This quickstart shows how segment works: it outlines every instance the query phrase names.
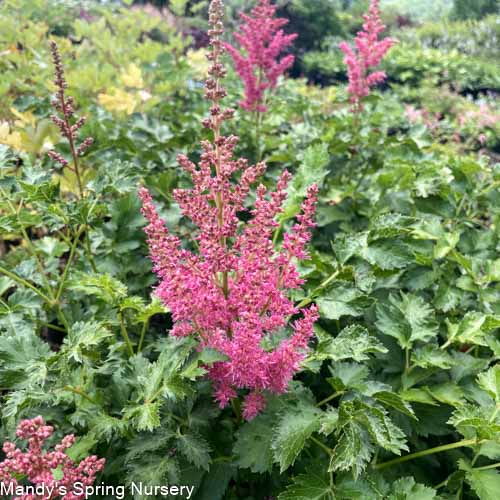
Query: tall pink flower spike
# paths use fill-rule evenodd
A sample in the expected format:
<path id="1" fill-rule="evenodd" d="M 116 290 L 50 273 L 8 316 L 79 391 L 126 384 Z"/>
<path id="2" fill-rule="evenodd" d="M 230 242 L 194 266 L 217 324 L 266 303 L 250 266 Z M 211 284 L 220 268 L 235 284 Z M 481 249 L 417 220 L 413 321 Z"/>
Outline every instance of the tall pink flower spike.
<path id="1" fill-rule="evenodd" d="M 215 363 L 207 372 L 215 387 L 215 398 L 223 408 L 236 396 L 239 388 L 247 391 L 242 414 L 249 421 L 265 407 L 264 391 L 283 394 L 304 356 L 318 315 L 316 306 L 299 310 L 287 296 L 287 290 L 299 288 L 302 284 L 293 260 L 308 258 L 305 247 L 310 238 L 318 189 L 316 185 L 310 186 L 300 214 L 290 232 L 285 234 L 281 251 L 277 253 L 272 245 L 272 236 L 277 225 L 276 218 L 286 197 L 286 188 L 291 176 L 286 170 L 280 175 L 276 190 L 269 194 L 262 184 L 257 187 L 255 205 L 251 212 L 252 219 L 244 225 L 236 214 L 246 210 L 245 201 L 251 187 L 264 172 L 266 165 L 262 162 L 250 167 L 245 159 L 233 159 L 233 151 L 238 141 L 238 137 L 221 135 L 221 124 L 233 115 L 234 110 L 221 108 L 220 100 L 227 94 L 220 81 L 227 73 L 219 58 L 225 51 L 220 38 L 223 33 L 223 5 L 221 0 L 212 0 L 209 11 L 211 50 L 207 57 L 212 63 L 205 86 L 206 98 L 212 102 L 209 117 L 202 122 L 213 131 L 213 142 L 203 141 L 200 163 L 196 165 L 183 155 L 179 155 L 178 162 L 192 176 L 193 188 L 174 190 L 174 197 L 185 216 L 189 217 L 198 228 L 195 237 L 199 247 L 198 253 L 193 253 L 182 247 L 180 239 L 170 233 L 158 215 L 148 191 L 143 187 L 138 191 L 143 203 L 142 212 L 149 223 L 146 228 L 151 258 L 160 281 L 155 293 L 171 310 L 174 321 L 172 334 L 178 336 L 194 335 L 200 340 L 200 348 L 213 348 L 226 356 L 227 360 Z M 292 334 L 273 348 L 265 348 L 262 343 L 287 328 L 290 316 L 301 314 L 300 318 L 291 323 Z M 235 183 L 233 176 L 239 174 Z"/>
<path id="2" fill-rule="evenodd" d="M 83 488 L 93 485 L 97 473 L 103 469 L 106 459 L 99 459 L 95 456 L 89 456 L 76 465 L 64 451 L 74 445 L 75 439 L 73 434 L 65 436 L 59 444 L 55 446 L 55 451 L 44 451 L 43 446 L 45 442 L 52 434 L 54 430 L 52 426 L 46 425 L 42 416 L 38 417 L 21 421 L 16 432 L 17 437 L 28 441 L 28 450 L 24 453 L 11 442 L 5 442 L 2 449 L 7 458 L 0 463 L 0 480 L 8 489 L 11 484 L 15 493 L 19 477 L 26 476 L 33 486 L 42 485 L 46 494 L 42 497 L 46 500 L 64 497 L 65 500 L 80 500 L 85 498 L 85 493 L 77 494 L 73 491 L 75 483 L 81 483 Z M 12 500 L 36 500 L 40 497 L 29 494 L 25 494 L 18 496 L 14 496 Z M 61 479 L 55 480 L 53 472 L 56 468 L 63 474 Z"/>
<path id="3" fill-rule="evenodd" d="M 379 40 L 379 35 L 383 32 L 385 28 L 380 19 L 379 0 L 371 0 L 368 14 L 363 16 L 365 21 L 363 25 L 363 30 L 358 32 L 355 39 L 356 50 L 350 47 L 348 43 L 344 41 L 339 44 L 339 48 L 344 52 L 344 62 L 347 66 L 349 83 L 348 90 L 353 107 L 353 111 L 358 112 L 362 111 L 362 99 L 369 95 L 371 87 L 384 81 L 386 77 L 385 71 L 374 71 L 370 73 L 370 68 L 374 68 L 378 66 L 387 52 L 397 41 L 389 37 Z"/>
<path id="4" fill-rule="evenodd" d="M 279 59 L 280 53 L 291 45 L 297 34 L 286 35 L 281 28 L 289 21 L 283 18 L 274 18 L 277 7 L 271 4 L 270 0 L 259 0 L 258 5 L 252 9 L 250 16 L 242 13 L 240 16 L 243 22 L 240 28 L 240 33 L 234 33 L 234 37 L 241 47 L 241 51 L 228 43 L 223 44 L 233 59 L 236 70 L 243 82 L 245 90 L 245 98 L 240 103 L 241 107 L 249 111 L 266 112 L 266 107 L 264 103 L 265 92 L 276 87 L 279 76 L 292 66 L 294 59 L 294 55 L 287 55 Z"/>

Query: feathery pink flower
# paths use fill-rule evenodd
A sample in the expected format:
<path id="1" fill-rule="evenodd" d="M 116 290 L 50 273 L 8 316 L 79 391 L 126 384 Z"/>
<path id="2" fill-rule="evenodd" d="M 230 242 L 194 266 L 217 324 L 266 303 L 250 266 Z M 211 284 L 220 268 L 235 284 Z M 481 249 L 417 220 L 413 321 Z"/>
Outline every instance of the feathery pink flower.
<path id="1" fill-rule="evenodd" d="M 106 459 L 99 459 L 95 456 L 89 456 L 76 465 L 73 460 L 64 452 L 74 444 L 76 438 L 72 434 L 64 437 L 60 443 L 55 446 L 54 451 L 47 451 L 43 450 L 44 443 L 52 434 L 54 430 L 52 426 L 45 425 L 44 419 L 40 416 L 38 417 L 21 421 L 16 432 L 17 437 L 28 441 L 28 450 L 24 453 L 13 443 L 8 441 L 3 444 L 3 451 L 7 457 L 0 464 L 0 482 L 4 484 L 7 489 L 11 486 L 16 496 L 12 500 L 35 500 L 40 497 L 29 494 L 16 494 L 19 490 L 23 489 L 18 481 L 19 477 L 26 477 L 33 487 L 43 488 L 44 494 L 43 498 L 47 500 L 63 497 L 67 500 L 82 500 L 86 494 L 73 492 L 75 483 L 80 483 L 83 488 L 93 485 L 97 473 L 103 469 Z M 54 479 L 53 469 L 58 469 L 63 477 L 59 480 Z"/>
<path id="2" fill-rule="evenodd" d="M 272 241 L 273 232 L 278 226 L 276 219 L 286 198 L 286 189 L 291 176 L 286 170 L 281 174 L 275 190 L 269 193 L 262 184 L 257 187 L 254 208 L 248 211 L 245 202 L 252 186 L 264 172 L 265 164 L 248 165 L 247 160 L 232 158 L 238 137 L 221 135 L 221 123 L 232 116 L 233 110 L 221 108 L 220 101 L 227 93 L 220 83 L 225 71 L 219 57 L 225 51 L 219 36 L 223 33 L 221 0 L 212 0 L 210 7 L 211 66 L 205 88 L 206 97 L 212 102 L 209 118 L 204 120 L 204 125 L 213 131 L 214 141 L 202 141 L 202 153 L 198 166 L 183 155 L 179 155 L 178 162 L 192 176 L 193 188 L 174 190 L 174 196 L 184 215 L 190 218 L 199 230 L 195 234 L 198 250 L 196 254 L 183 247 L 181 240 L 170 233 L 157 213 L 150 195 L 144 187 L 138 191 L 143 203 L 142 212 L 148 221 L 146 229 L 154 269 L 160 280 L 155 294 L 171 309 L 174 321 L 173 336 L 195 335 L 200 340 L 200 348 L 214 348 L 228 359 L 215 363 L 207 372 L 214 385 L 216 399 L 222 408 L 239 395 L 238 390 L 247 390 L 247 395 L 243 407 L 243 416 L 252 419 L 265 405 L 264 391 L 283 393 L 305 354 L 318 315 L 316 306 L 298 309 L 288 296 L 288 290 L 299 288 L 303 283 L 296 269 L 295 260 L 307 258 L 306 246 L 310 238 L 318 189 L 316 185 L 310 186 L 296 223 L 285 236 L 281 250 L 276 253 Z M 251 219 L 245 224 L 240 221 L 239 214 L 250 211 Z M 289 317 L 301 316 L 289 325 Z"/>
<path id="3" fill-rule="evenodd" d="M 370 68 L 376 68 L 389 49 L 396 43 L 396 40 L 389 37 L 379 40 L 379 35 L 383 32 L 385 28 L 380 19 L 379 0 L 371 0 L 368 13 L 363 16 L 365 21 L 363 25 L 363 30 L 358 32 L 355 39 L 355 43 L 356 49 L 354 49 L 345 41 L 340 43 L 339 47 L 344 53 L 344 63 L 347 65 L 349 82 L 348 89 L 354 112 L 358 112 L 362 110 L 362 99 L 369 95 L 371 87 L 384 81 L 386 77 L 385 71 L 376 71 L 370 72 Z"/>
<path id="4" fill-rule="evenodd" d="M 229 43 L 223 44 L 233 59 L 236 70 L 243 82 L 245 91 L 245 98 L 240 103 L 241 107 L 249 111 L 266 112 L 266 107 L 264 103 L 266 90 L 276 88 L 278 77 L 291 67 L 294 61 L 294 55 L 287 55 L 279 59 L 280 53 L 291 45 L 297 34 L 285 34 L 281 28 L 289 21 L 283 18 L 274 18 L 277 7 L 268 0 L 259 0 L 258 5 L 252 9 L 251 15 L 239 14 L 243 22 L 240 28 L 240 33 L 234 33 L 234 37 L 241 47 L 239 50 Z"/>

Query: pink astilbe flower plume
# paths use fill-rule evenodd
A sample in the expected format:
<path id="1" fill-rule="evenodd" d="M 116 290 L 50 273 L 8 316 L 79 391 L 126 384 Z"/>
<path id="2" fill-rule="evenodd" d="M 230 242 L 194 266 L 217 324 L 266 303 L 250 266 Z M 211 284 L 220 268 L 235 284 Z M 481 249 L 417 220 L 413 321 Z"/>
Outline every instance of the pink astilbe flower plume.
<path id="1" fill-rule="evenodd" d="M 4 491 L 11 491 L 13 495 L 13 500 L 36 500 L 42 498 L 46 500 L 61 498 L 68 500 L 80 500 L 85 498 L 85 493 L 80 493 L 80 487 L 75 494 L 74 484 L 80 483 L 83 491 L 87 486 L 92 486 L 98 473 L 103 469 L 106 459 L 100 459 L 95 456 L 89 456 L 77 464 L 64 452 L 76 442 L 73 434 L 64 437 L 61 442 L 54 447 L 54 451 L 43 450 L 44 443 L 52 434 L 54 430 L 52 426 L 46 425 L 42 416 L 38 417 L 21 421 L 16 432 L 17 437 L 28 441 L 28 450 L 24 453 L 11 442 L 5 442 L 2 447 L 6 457 L 0 464 L 0 481 L 4 486 Z M 32 486 L 26 486 L 20 482 L 21 478 L 26 478 Z M 54 468 L 59 471 L 61 479 L 54 479 Z M 42 490 L 43 496 L 38 495 Z M 38 493 L 32 494 L 32 490 Z"/>
<path id="2" fill-rule="evenodd" d="M 355 39 L 355 45 L 356 49 L 354 49 L 345 41 L 340 43 L 339 47 L 344 53 L 344 62 L 347 66 L 349 83 L 348 90 L 353 109 L 356 113 L 362 111 L 362 99 L 369 95 L 371 87 L 384 81 L 386 77 L 385 71 L 376 71 L 370 72 L 370 68 L 376 68 L 380 63 L 387 52 L 397 41 L 388 37 L 379 40 L 379 35 L 383 32 L 385 28 L 380 19 L 379 0 L 371 0 L 368 13 L 363 16 L 364 19 L 363 30 L 358 32 Z"/>
<path id="3" fill-rule="evenodd" d="M 279 76 L 281 75 L 293 65 L 294 55 L 286 55 L 280 59 L 279 56 L 285 49 L 291 45 L 297 34 L 285 34 L 281 28 L 289 21 L 283 18 L 274 18 L 277 7 L 268 0 L 259 0 L 258 5 L 252 9 L 251 15 L 239 14 L 243 22 L 240 27 L 240 33 L 234 33 L 234 37 L 240 46 L 240 50 L 228 43 L 224 45 L 234 61 L 235 68 L 244 85 L 245 97 L 240 103 L 241 107 L 249 111 L 265 112 L 267 108 L 264 104 L 265 92 L 276 87 Z"/>
<path id="4" fill-rule="evenodd" d="M 291 176 L 286 170 L 281 174 L 275 190 L 269 193 L 262 184 L 256 188 L 256 198 L 250 221 L 244 225 L 236 214 L 246 210 L 245 201 L 252 185 L 264 173 L 265 164 L 248 165 L 247 160 L 232 158 L 238 137 L 221 135 L 221 123 L 233 116 L 233 109 L 223 109 L 220 103 L 226 92 L 220 81 L 227 72 L 219 59 L 225 50 L 220 38 L 223 32 L 222 17 L 223 6 L 221 0 L 212 0 L 210 6 L 211 50 L 207 57 L 212 62 L 205 88 L 206 98 L 212 102 L 209 117 L 202 123 L 213 132 L 213 141 L 202 141 L 202 153 L 198 166 L 183 155 L 179 155 L 178 162 L 192 176 L 193 188 L 174 190 L 174 197 L 184 214 L 199 228 L 195 235 L 200 250 L 195 254 L 182 247 L 180 239 L 170 233 L 158 215 L 148 192 L 144 187 L 138 191 L 143 203 L 142 212 L 149 223 L 146 229 L 154 269 L 160 280 L 156 293 L 172 312 L 174 323 L 172 333 L 177 336 L 194 335 L 200 340 L 200 348 L 210 347 L 224 354 L 227 360 L 217 362 L 207 371 L 215 387 L 215 397 L 222 408 L 239 395 L 237 390 L 245 390 L 247 394 L 243 407 L 244 418 L 251 419 L 265 407 L 264 391 L 283 393 L 304 357 L 318 314 L 315 306 L 298 309 L 288 297 L 288 290 L 300 287 L 303 283 L 294 264 L 295 260 L 307 258 L 306 245 L 310 238 L 318 189 L 316 185 L 309 187 L 301 212 L 289 233 L 285 235 L 281 251 L 275 252 L 272 237 Z M 282 334 L 288 326 L 292 333 L 273 348 L 265 348 L 276 334 Z M 299 317 L 289 325 L 290 316 Z"/>

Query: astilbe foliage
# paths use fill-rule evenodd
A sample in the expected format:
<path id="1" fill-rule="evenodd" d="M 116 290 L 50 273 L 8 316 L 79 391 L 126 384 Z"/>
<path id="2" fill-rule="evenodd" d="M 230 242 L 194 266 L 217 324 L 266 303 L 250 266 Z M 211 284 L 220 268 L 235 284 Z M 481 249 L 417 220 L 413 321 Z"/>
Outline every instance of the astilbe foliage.
<path id="1" fill-rule="evenodd" d="M 274 17 L 277 7 L 268 0 L 259 0 L 258 5 L 253 8 L 250 16 L 241 12 L 240 16 L 243 22 L 240 27 L 240 33 L 234 33 L 234 37 L 241 47 L 240 50 L 228 43 L 223 44 L 234 61 L 235 68 L 243 82 L 245 90 L 245 98 L 240 103 L 241 107 L 249 111 L 266 112 L 266 107 L 264 103 L 266 90 L 276 88 L 279 76 L 292 66 L 294 61 L 294 55 L 289 55 L 279 58 L 280 54 L 291 45 L 297 34 L 285 34 L 281 28 L 288 23 L 287 19 Z"/>
<path id="2" fill-rule="evenodd" d="M 275 191 L 268 196 L 264 185 L 257 186 L 255 206 L 251 211 L 251 220 L 245 224 L 240 222 L 237 213 L 245 210 L 244 203 L 253 183 L 265 172 L 264 162 L 250 166 L 245 159 L 233 159 L 233 151 L 237 143 L 238 137 L 221 135 L 221 124 L 233 115 L 233 109 L 222 109 L 220 100 L 227 94 L 220 81 L 227 72 L 220 60 L 225 48 L 221 42 L 223 6 L 221 0 L 213 0 L 210 5 L 210 52 L 207 57 L 212 62 L 205 88 L 206 98 L 212 102 L 209 116 L 203 124 L 213 132 L 213 141 L 203 141 L 200 163 L 196 165 L 183 155 L 179 155 L 178 162 L 192 176 L 193 188 L 174 190 L 174 196 L 185 216 L 189 217 L 198 228 L 196 237 L 200 252 L 193 253 L 182 247 L 180 239 L 170 233 L 156 211 L 149 192 L 143 187 L 139 193 L 143 203 L 142 211 L 149 223 L 146 229 L 154 270 L 161 280 L 155 292 L 171 311 L 174 321 L 172 334 L 177 336 L 196 335 L 200 342 L 200 348 L 213 348 L 226 356 L 227 360 L 216 362 L 207 372 L 215 387 L 215 396 L 222 408 L 237 395 L 238 388 L 248 390 L 242 415 L 247 419 L 254 417 L 265 405 L 264 391 L 282 393 L 297 370 L 306 350 L 318 314 L 315 306 L 299 310 L 287 296 L 287 290 L 298 288 L 303 282 L 296 269 L 294 259 L 307 259 L 305 247 L 310 238 L 309 231 L 313 226 L 317 189 L 316 185 L 310 186 L 296 223 L 289 233 L 285 234 L 281 250 L 276 253 L 271 238 L 277 223 L 275 219 L 286 197 L 286 188 L 291 176 L 286 170 L 281 174 Z M 290 325 L 294 333 L 272 349 L 265 349 L 262 344 L 287 327 L 290 315 L 303 314 Z M 239 173 L 236 183 L 232 178 Z"/>
<path id="3" fill-rule="evenodd" d="M 53 434 L 54 428 L 45 424 L 43 417 L 39 416 L 32 419 L 27 419 L 20 422 L 16 432 L 17 437 L 28 441 L 28 449 L 24 453 L 11 442 L 4 442 L 3 449 L 6 457 L 0 464 L 0 480 L 8 489 L 11 484 L 14 492 L 21 486 L 20 478 L 26 477 L 32 486 L 43 485 L 44 499 L 49 500 L 63 496 L 67 500 L 80 500 L 86 495 L 73 492 L 75 483 L 81 483 L 82 489 L 93 484 L 97 473 L 103 469 L 106 460 L 93 456 L 87 457 L 77 464 L 64 452 L 75 443 L 75 436 L 71 434 L 66 436 L 54 447 L 54 451 L 47 451 L 43 449 L 45 441 Z M 36 500 L 39 496 L 28 494 L 23 494 L 16 496 L 12 500 Z M 54 478 L 53 469 L 57 469 L 63 474 L 60 480 Z"/>
<path id="4" fill-rule="evenodd" d="M 387 36 L 379 40 L 379 35 L 384 31 L 385 27 L 382 23 L 380 17 L 379 4 L 379 0 L 371 0 L 368 13 L 363 16 L 364 20 L 363 29 L 356 34 L 355 41 L 355 50 L 345 41 L 340 43 L 339 48 L 344 52 L 344 62 L 347 66 L 349 83 L 348 90 L 354 111 L 358 112 L 362 110 L 362 99 L 369 95 L 371 87 L 384 81 L 386 77 L 385 71 L 374 71 L 370 72 L 370 68 L 376 68 L 380 63 L 387 52 L 397 41 Z"/>

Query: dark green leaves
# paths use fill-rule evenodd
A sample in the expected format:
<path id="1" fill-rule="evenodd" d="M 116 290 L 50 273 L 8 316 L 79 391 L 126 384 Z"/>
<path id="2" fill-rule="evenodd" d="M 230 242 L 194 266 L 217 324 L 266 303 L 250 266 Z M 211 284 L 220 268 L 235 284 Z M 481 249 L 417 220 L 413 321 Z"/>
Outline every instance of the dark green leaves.
<path id="1" fill-rule="evenodd" d="M 438 327 L 434 318 L 434 314 L 432 309 L 421 297 L 411 294 L 406 295 L 401 293 L 400 298 L 394 295 L 390 295 L 388 303 L 377 305 L 377 317 L 376 326 L 383 333 L 392 337 L 396 338 L 401 347 L 405 349 L 409 348 L 417 341 L 425 342 L 431 339 L 437 335 Z"/>
<path id="2" fill-rule="evenodd" d="M 287 409 L 280 414 L 279 421 L 274 430 L 274 436 L 272 441 L 272 445 L 274 458 L 280 465 L 281 472 L 285 471 L 295 460 L 303 448 L 308 438 L 315 432 L 319 430 L 320 426 L 319 416 L 321 415 L 320 410 L 314 406 L 305 403 L 301 403 L 296 407 Z"/>
<path id="3" fill-rule="evenodd" d="M 346 359 L 352 359 L 359 362 L 369 359 L 369 354 L 374 353 L 386 353 L 387 349 L 374 336 L 370 335 L 366 329 L 358 325 L 351 325 L 340 332 L 338 336 L 332 339 L 326 338 L 320 341 L 315 354 L 315 359 L 330 359 L 334 361 L 338 361 Z"/>
<path id="4" fill-rule="evenodd" d="M 300 474 L 293 479 L 293 483 L 288 486 L 286 490 L 278 496 L 278 500 L 334 500 L 336 497 L 334 488 L 330 483 L 328 476 L 325 476 L 313 470 L 308 470 L 306 474 Z"/>
<path id="5" fill-rule="evenodd" d="M 336 282 L 334 286 L 323 296 L 316 300 L 321 316 L 325 318 L 335 320 L 345 316 L 350 316 L 357 317 L 363 315 L 366 309 L 373 304 L 374 300 L 347 282 Z"/>

